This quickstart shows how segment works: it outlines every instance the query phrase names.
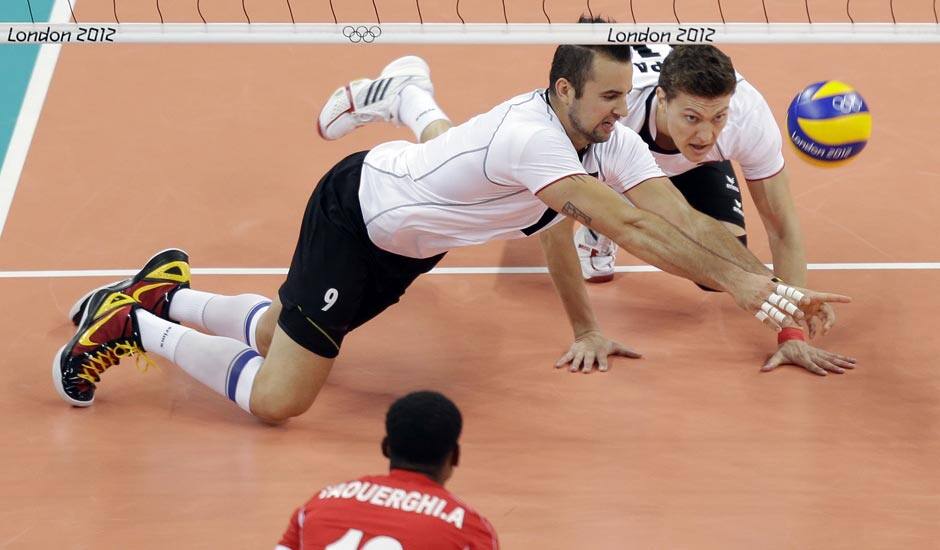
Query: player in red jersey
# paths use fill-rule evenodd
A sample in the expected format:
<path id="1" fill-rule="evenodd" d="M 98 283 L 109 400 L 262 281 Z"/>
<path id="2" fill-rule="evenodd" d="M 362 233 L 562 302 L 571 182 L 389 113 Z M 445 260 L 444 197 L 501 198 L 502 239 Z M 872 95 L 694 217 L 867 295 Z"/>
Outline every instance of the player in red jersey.
<path id="1" fill-rule="evenodd" d="M 486 519 L 443 487 L 458 463 L 460 451 L 458 440 L 462 426 L 461 414 L 453 402 L 438 392 L 422 391 L 408 394 L 392 404 L 386 416 L 386 436 L 382 442 L 383 455 L 390 459 L 389 475 L 368 476 L 326 487 L 293 513 L 289 525 L 275 550 L 323 549 L 328 550 L 497 550 L 498 543 L 495 531 Z"/>

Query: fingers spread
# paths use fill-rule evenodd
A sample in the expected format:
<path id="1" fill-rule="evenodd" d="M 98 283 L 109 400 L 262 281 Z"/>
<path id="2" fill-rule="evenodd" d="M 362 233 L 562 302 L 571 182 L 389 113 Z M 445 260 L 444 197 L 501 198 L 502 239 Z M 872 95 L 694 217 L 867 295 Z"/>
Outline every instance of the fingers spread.
<path id="1" fill-rule="evenodd" d="M 842 374 L 846 371 L 829 361 L 824 358 L 816 358 L 816 365 L 826 370 L 826 371 L 833 372 L 838 374 Z"/>
<path id="2" fill-rule="evenodd" d="M 567 364 L 571 362 L 574 356 L 573 351 L 569 351 L 563 355 L 555 364 L 555 368 L 560 368 Z"/>
<path id="3" fill-rule="evenodd" d="M 809 332 L 808 334 L 810 339 L 814 339 L 819 332 L 822 325 L 822 321 L 820 321 L 818 317 L 815 316 L 809 319 Z"/>
<path id="4" fill-rule="evenodd" d="M 761 368 L 761 372 L 768 372 L 776 368 L 781 364 L 782 360 L 782 355 L 779 351 L 770 357 Z"/>
<path id="5" fill-rule="evenodd" d="M 585 354 L 584 362 L 581 371 L 585 374 L 589 374 L 593 369 L 595 362 L 596 357 L 594 352 L 589 352 Z"/>
<path id="6" fill-rule="evenodd" d="M 580 366 L 583 361 L 584 357 L 584 352 L 577 352 L 574 357 L 574 359 L 570 366 L 570 372 L 576 372 L 579 370 Z"/>
<path id="7" fill-rule="evenodd" d="M 812 302 L 841 303 L 849 303 L 853 300 L 850 297 L 842 295 L 831 293 L 827 293 L 817 292 L 812 294 Z"/>
<path id="8" fill-rule="evenodd" d="M 826 370 L 812 362 L 812 360 L 807 360 L 806 362 L 800 364 L 806 369 L 813 373 L 822 376 L 827 376 Z"/>
<path id="9" fill-rule="evenodd" d="M 615 343 L 610 353 L 614 355 L 622 356 L 632 358 L 641 358 L 642 354 L 632 349 L 617 343 Z"/>
<path id="10" fill-rule="evenodd" d="M 831 362 L 843 368 L 854 369 L 856 363 L 855 359 L 839 356 L 835 357 L 830 359 Z"/>
<path id="11" fill-rule="evenodd" d="M 835 313 L 831 308 L 827 308 L 828 310 L 828 314 L 824 320 L 822 326 L 822 334 L 824 335 L 828 333 L 830 329 L 834 326 L 836 318 Z"/>

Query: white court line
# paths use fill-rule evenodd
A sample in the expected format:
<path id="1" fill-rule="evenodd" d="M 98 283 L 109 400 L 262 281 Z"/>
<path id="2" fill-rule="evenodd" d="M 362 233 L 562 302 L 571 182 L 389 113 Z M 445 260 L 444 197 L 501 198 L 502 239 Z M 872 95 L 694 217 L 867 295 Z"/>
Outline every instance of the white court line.
<path id="1" fill-rule="evenodd" d="M 122 278 L 138 273 L 138 269 L 111 269 L 107 270 L 42 270 L 0 271 L 0 279 L 61 278 L 99 277 Z M 808 264 L 808 269 L 816 271 L 845 270 L 860 271 L 883 270 L 940 270 L 940 262 L 918 262 L 902 263 L 824 263 Z M 549 270 L 545 267 L 445 267 L 433 269 L 429 274 L 439 275 L 547 274 Z M 199 275 L 253 276 L 286 275 L 288 268 L 192 268 L 192 274 Z M 656 272 L 661 270 L 648 265 L 619 266 L 614 269 L 619 273 Z"/>
<path id="2" fill-rule="evenodd" d="M 0 169 L 0 236 L 3 231 L 35 131 L 62 45 L 45 44 L 40 47 L 9 144 L 6 156 Z M 67 23 L 71 20 L 69 6 L 65 0 L 56 0 L 50 15 L 50 23 Z M 73 7 L 77 0 L 72 0 Z"/>

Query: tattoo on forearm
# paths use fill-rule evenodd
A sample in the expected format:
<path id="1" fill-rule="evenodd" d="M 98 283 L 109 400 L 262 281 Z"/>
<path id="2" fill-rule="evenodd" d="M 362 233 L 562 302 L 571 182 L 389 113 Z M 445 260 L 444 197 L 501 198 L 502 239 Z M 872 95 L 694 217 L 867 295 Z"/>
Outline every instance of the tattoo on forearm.
<path id="1" fill-rule="evenodd" d="M 562 213 L 585 225 L 590 225 L 592 218 L 585 213 L 570 202 L 566 202 L 562 209 Z"/>

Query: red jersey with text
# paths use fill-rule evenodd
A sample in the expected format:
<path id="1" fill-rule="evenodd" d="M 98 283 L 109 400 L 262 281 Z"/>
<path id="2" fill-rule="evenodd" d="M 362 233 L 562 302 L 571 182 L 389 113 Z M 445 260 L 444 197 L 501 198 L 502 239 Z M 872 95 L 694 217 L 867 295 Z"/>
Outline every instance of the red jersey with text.
<path id="1" fill-rule="evenodd" d="M 419 472 L 393 469 L 389 475 L 365 477 L 326 487 L 293 514 L 289 525 L 278 546 L 278 550 L 311 550 L 315 549 L 338 550 L 497 550 L 497 535 L 487 520 L 440 485 Z"/>

